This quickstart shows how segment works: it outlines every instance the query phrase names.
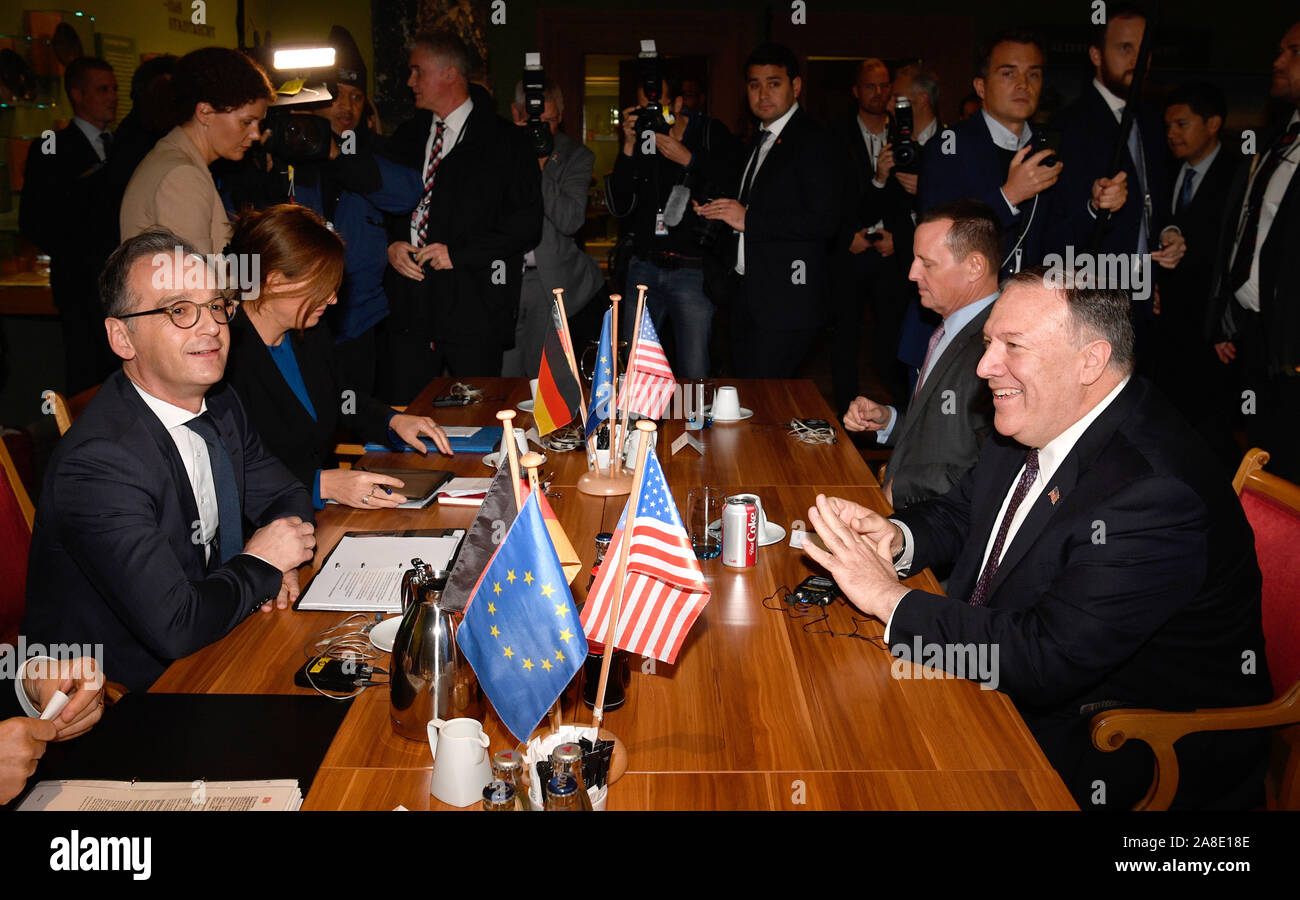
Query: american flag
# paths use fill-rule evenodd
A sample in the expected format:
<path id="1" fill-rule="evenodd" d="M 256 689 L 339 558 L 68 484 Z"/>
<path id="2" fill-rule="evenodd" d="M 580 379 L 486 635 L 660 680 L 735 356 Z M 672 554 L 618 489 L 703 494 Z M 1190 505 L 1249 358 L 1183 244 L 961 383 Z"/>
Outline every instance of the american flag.
<path id="1" fill-rule="evenodd" d="M 654 451 L 647 453 L 641 493 L 635 516 L 628 559 L 626 585 L 615 640 L 615 647 L 673 664 L 687 633 L 711 596 Z M 628 512 L 626 506 L 580 616 L 587 638 L 604 643 L 619 585 L 616 577 L 619 555 Z"/>
<path id="2" fill-rule="evenodd" d="M 626 409 L 652 419 L 660 418 L 671 399 L 675 384 L 675 379 L 648 311 L 643 309 L 638 343 L 634 349 L 633 357 L 629 362 L 630 370 L 624 380 L 618 403 L 618 409 Z"/>

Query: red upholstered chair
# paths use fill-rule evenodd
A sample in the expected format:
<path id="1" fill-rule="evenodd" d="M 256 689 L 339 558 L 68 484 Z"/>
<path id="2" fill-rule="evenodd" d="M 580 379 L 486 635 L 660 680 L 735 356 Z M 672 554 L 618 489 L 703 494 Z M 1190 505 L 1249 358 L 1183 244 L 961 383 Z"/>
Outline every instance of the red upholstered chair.
<path id="1" fill-rule="evenodd" d="M 1097 714 L 1092 723 L 1092 743 L 1101 750 L 1119 749 L 1129 738 L 1145 741 L 1156 756 L 1156 770 L 1149 792 L 1134 809 L 1167 809 L 1178 788 L 1178 762 L 1172 744 L 1187 733 L 1272 727 L 1277 729 L 1269 781 L 1268 808 L 1300 810 L 1300 551 L 1300 487 L 1262 470 L 1269 454 L 1255 447 L 1247 453 L 1232 481 L 1255 535 L 1256 551 L 1262 575 L 1262 615 L 1268 665 L 1274 688 L 1274 701 L 1265 705 L 1175 713 L 1152 710 L 1119 710 Z"/>
<path id="2" fill-rule="evenodd" d="M 4 441 L 0 439 L 0 546 L 5 549 L 0 555 L 0 643 L 12 645 L 16 642 L 25 607 L 25 586 L 27 563 L 34 518 L 34 508 Z"/>

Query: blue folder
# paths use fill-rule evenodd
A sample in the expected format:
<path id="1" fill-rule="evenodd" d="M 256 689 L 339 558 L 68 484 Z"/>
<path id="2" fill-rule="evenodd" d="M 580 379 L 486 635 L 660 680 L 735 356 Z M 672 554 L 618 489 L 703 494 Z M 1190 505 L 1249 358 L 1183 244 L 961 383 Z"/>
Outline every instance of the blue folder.
<path id="1" fill-rule="evenodd" d="M 494 451 L 501 440 L 503 432 L 502 426 L 484 426 L 468 437 L 450 437 L 449 440 L 454 453 L 488 453 Z M 365 452 L 417 452 L 403 441 L 392 446 L 381 443 L 368 443 L 364 445 Z M 422 438 L 428 447 L 432 442 Z"/>

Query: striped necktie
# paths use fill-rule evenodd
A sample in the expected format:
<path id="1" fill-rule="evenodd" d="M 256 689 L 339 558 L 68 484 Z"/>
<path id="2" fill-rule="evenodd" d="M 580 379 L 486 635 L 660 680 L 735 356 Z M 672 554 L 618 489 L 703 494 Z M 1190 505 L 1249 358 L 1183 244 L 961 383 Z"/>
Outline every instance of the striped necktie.
<path id="1" fill-rule="evenodd" d="M 1016 486 L 1008 504 L 993 545 L 975 587 L 969 602 L 970 606 L 986 606 L 991 583 L 997 572 L 1010 525 L 1019 507 L 1037 478 L 1039 470 L 1038 453 L 1037 449 L 1032 449 L 1027 455 L 1024 466 L 1024 471 Z"/>
<path id="2" fill-rule="evenodd" d="M 417 231 L 417 246 L 424 247 L 427 242 L 427 232 L 431 192 L 441 160 L 441 154 L 446 121 L 439 119 L 436 125 L 433 143 L 423 171 L 423 195 L 412 216 L 412 225 Z"/>

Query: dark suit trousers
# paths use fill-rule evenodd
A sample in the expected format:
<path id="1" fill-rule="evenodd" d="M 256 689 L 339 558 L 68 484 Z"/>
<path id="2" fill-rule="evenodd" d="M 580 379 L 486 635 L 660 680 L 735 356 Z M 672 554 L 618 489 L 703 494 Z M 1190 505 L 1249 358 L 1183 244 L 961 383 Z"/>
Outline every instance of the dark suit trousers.
<path id="1" fill-rule="evenodd" d="M 1300 408 L 1300 375 L 1288 375 L 1267 372 L 1268 349 L 1260 315 L 1237 306 L 1232 313 L 1241 328 L 1235 342 L 1242 367 L 1243 388 L 1253 393 L 1253 411 L 1249 405 L 1249 397 L 1239 394 L 1234 400 L 1241 407 L 1248 445 L 1269 451 L 1268 471 L 1294 483 L 1300 482 Z"/>
<path id="2" fill-rule="evenodd" d="M 732 271 L 728 280 L 728 292 L 732 299 L 730 324 L 734 375 L 743 378 L 794 378 L 813 345 L 818 333 L 816 328 L 800 329 L 778 328 L 759 320 L 750 313 L 744 300 L 744 277 Z"/>
<path id="3" fill-rule="evenodd" d="M 401 329 L 392 327 L 388 319 L 378 325 L 378 351 L 380 359 L 376 393 L 384 401 L 397 406 L 407 406 L 431 380 L 446 373 L 458 378 L 500 377 L 504 350 L 500 339 L 486 336 L 450 341 L 433 342 L 420 329 Z"/>
<path id="4" fill-rule="evenodd" d="M 833 324 L 831 359 L 833 391 L 837 412 L 842 415 L 859 392 L 858 358 L 862 341 L 864 307 L 869 301 L 872 311 L 871 354 L 874 367 L 900 410 L 905 408 L 909 394 L 906 368 L 898 359 L 898 346 L 907 300 L 901 277 L 892 259 L 883 259 L 874 248 L 869 248 L 854 256 L 844 249 L 834 268 L 836 285 L 832 292 Z"/>

